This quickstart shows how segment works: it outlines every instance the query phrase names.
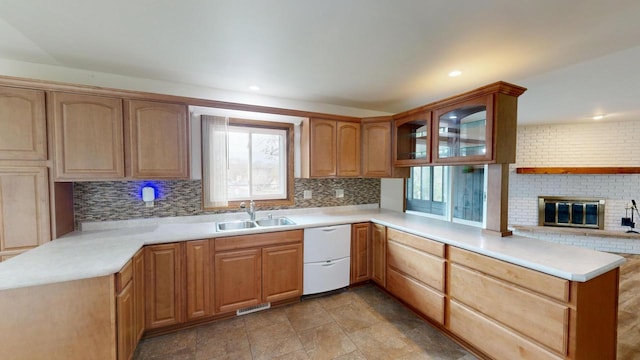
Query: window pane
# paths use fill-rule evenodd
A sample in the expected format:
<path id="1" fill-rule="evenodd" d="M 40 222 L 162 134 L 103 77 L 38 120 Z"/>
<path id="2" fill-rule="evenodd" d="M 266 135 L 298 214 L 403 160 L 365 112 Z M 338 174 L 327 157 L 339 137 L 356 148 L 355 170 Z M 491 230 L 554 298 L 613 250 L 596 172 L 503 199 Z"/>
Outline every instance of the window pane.
<path id="1" fill-rule="evenodd" d="M 413 167 L 411 170 L 411 176 L 407 181 L 407 210 L 417 211 L 442 216 L 446 214 L 446 206 L 444 193 L 446 186 L 444 179 L 446 173 L 442 167 Z"/>
<path id="2" fill-rule="evenodd" d="M 252 134 L 252 195 L 257 196 L 262 196 L 282 193 L 284 179 L 281 169 L 283 160 L 281 156 L 284 151 L 281 151 L 282 136 L 270 134 Z"/>
<path id="3" fill-rule="evenodd" d="M 485 176 L 484 166 L 456 166 L 452 168 L 454 173 L 453 178 L 453 218 L 477 222 L 483 222 L 484 198 L 484 180 Z"/>
<path id="4" fill-rule="evenodd" d="M 250 195 L 249 181 L 250 177 L 250 162 L 249 133 L 230 130 L 228 139 L 229 143 L 229 167 L 227 175 L 228 181 L 228 195 L 229 199 L 247 199 Z"/>

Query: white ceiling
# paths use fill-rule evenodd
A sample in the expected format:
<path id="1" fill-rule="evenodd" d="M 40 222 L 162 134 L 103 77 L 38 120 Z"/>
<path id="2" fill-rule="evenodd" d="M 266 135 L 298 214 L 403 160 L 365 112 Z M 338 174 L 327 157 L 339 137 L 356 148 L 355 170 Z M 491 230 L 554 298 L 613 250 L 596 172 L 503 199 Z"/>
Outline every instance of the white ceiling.
<path id="1" fill-rule="evenodd" d="M 511 82 L 530 89 L 520 98 L 519 120 L 520 124 L 588 121 L 595 113 L 605 113 L 610 120 L 640 120 L 640 70 L 640 0 L 548 0 L 526 1 L 500 0 L 349 0 L 302 1 L 298 0 L 99 0 L 0 0 L 0 59 L 65 67 L 232 91 L 249 92 L 248 85 L 258 84 L 262 95 L 395 113 L 500 80 Z M 453 69 L 463 70 L 463 76 L 451 79 L 446 75 Z"/>

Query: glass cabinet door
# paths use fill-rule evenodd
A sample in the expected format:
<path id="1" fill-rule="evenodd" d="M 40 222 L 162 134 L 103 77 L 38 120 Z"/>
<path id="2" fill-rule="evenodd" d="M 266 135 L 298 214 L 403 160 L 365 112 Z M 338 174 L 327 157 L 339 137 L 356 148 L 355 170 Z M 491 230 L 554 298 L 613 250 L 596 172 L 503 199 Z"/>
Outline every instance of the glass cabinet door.
<path id="1" fill-rule="evenodd" d="M 395 133 L 396 139 L 394 152 L 395 156 L 394 166 L 409 166 L 419 164 L 430 163 L 431 112 L 427 111 L 411 115 L 401 118 L 395 120 L 396 131 Z"/>
<path id="2" fill-rule="evenodd" d="M 443 108 L 436 111 L 435 120 L 438 128 L 434 128 L 435 140 L 433 157 L 435 162 L 478 161 L 486 161 L 492 159 L 492 96 L 486 96 L 448 107 Z"/>

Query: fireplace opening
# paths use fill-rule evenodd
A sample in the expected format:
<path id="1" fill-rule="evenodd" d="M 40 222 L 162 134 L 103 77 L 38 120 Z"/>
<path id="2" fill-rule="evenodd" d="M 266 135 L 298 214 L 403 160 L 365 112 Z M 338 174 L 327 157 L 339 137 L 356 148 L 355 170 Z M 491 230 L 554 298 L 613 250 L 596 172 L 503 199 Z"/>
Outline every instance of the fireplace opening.
<path id="1" fill-rule="evenodd" d="M 579 198 L 551 196 L 541 196 L 538 198 L 539 206 L 539 213 L 538 222 L 540 226 L 552 226 L 602 229 L 604 228 L 604 216 L 605 200 L 592 198 Z"/>

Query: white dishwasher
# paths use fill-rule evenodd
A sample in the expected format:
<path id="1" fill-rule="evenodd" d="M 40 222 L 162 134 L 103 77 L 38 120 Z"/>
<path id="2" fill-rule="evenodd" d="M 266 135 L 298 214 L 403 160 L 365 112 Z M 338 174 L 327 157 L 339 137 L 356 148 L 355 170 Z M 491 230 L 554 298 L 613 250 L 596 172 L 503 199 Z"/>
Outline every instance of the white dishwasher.
<path id="1" fill-rule="evenodd" d="M 303 295 L 320 293 L 345 287 L 349 285 L 350 275 L 351 225 L 338 225 L 334 226 L 311 228 L 304 229 L 304 256 Z"/>

